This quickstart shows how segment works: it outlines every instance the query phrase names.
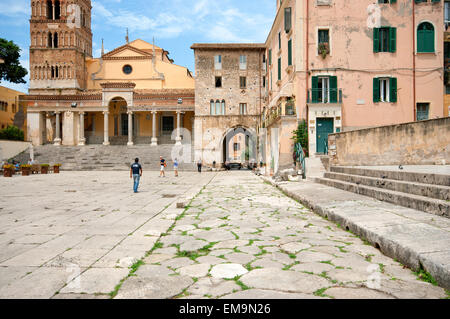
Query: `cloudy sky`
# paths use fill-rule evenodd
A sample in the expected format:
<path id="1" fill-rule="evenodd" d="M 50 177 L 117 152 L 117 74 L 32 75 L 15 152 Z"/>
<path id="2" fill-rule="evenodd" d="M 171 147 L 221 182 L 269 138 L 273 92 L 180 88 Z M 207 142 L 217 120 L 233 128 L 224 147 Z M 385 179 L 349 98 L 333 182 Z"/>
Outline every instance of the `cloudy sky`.
<path id="1" fill-rule="evenodd" d="M 275 0 L 104 0 L 93 0 L 92 24 L 94 57 L 99 57 L 101 50 L 101 42 L 103 37 L 105 45 L 105 50 L 109 51 L 125 43 L 126 28 L 129 29 L 130 41 L 139 38 L 151 43 L 154 36 L 157 45 L 169 51 L 176 64 L 185 66 L 194 72 L 194 59 L 193 52 L 189 47 L 195 42 L 264 42 L 269 31 L 275 15 Z M 29 56 L 28 49 L 30 41 L 29 36 L 30 0 L 0 0 L 0 37 L 12 40 L 21 47 L 21 64 L 28 69 L 29 63 Z M 18 85 L 1 81 L 0 85 L 26 92 L 29 85 Z"/>

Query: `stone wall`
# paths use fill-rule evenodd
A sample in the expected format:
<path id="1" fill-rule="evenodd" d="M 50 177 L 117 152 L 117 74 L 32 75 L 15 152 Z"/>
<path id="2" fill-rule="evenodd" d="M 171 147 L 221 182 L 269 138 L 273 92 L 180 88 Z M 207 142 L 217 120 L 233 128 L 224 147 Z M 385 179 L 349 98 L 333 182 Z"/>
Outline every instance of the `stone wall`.
<path id="1" fill-rule="evenodd" d="M 388 126 L 346 132 L 329 135 L 329 152 L 331 165 L 354 166 L 375 165 L 373 166 L 390 165 L 444 165 L 450 163 L 450 117 L 438 119 Z"/>

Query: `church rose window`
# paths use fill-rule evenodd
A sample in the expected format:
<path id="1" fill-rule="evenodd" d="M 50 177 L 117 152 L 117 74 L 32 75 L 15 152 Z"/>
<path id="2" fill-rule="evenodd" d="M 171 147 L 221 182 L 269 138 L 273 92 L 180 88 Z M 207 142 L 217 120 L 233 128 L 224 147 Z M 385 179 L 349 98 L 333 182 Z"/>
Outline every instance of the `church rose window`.
<path id="1" fill-rule="evenodd" d="M 123 68 L 123 72 L 126 74 L 131 74 L 132 72 L 132 67 L 129 65 L 125 65 Z"/>

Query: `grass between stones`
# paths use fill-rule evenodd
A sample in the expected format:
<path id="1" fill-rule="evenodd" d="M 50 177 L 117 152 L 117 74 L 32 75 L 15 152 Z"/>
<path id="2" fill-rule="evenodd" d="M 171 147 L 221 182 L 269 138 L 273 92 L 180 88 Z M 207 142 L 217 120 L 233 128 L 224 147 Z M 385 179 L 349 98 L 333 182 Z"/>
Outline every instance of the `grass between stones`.
<path id="1" fill-rule="evenodd" d="M 430 283 L 435 286 L 438 286 L 438 284 L 431 274 L 423 269 L 422 265 L 420 265 L 420 269 L 416 272 L 412 272 L 417 276 L 417 279 L 425 282 Z"/>
<path id="2" fill-rule="evenodd" d="M 176 255 L 178 257 L 186 257 L 194 261 L 196 261 L 197 258 L 209 255 L 210 251 L 211 253 L 211 248 L 219 242 L 212 242 L 200 249 L 195 251 L 180 251 L 180 246 L 178 245 L 174 245 L 172 246 L 177 246 L 178 251 Z"/>
<path id="3" fill-rule="evenodd" d="M 319 289 L 313 293 L 316 296 L 326 298 L 330 298 L 334 299 L 334 297 L 324 294 L 325 292 L 328 288 L 322 288 L 320 289 Z"/>

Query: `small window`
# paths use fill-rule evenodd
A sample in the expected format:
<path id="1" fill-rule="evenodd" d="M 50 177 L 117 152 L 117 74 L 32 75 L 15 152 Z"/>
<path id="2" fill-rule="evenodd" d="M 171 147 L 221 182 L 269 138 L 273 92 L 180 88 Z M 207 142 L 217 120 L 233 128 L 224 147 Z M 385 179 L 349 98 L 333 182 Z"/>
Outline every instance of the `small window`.
<path id="1" fill-rule="evenodd" d="M 429 118 L 429 108 L 430 104 L 428 103 L 417 103 L 417 105 L 416 120 L 419 121 L 428 120 Z"/>
<path id="2" fill-rule="evenodd" d="M 239 107 L 240 113 L 240 115 L 246 115 L 247 113 L 247 104 L 245 103 L 240 103 Z"/>
<path id="3" fill-rule="evenodd" d="M 243 55 L 241 55 L 240 58 L 240 70 L 246 70 L 247 68 L 247 56 Z"/>
<path id="4" fill-rule="evenodd" d="M 374 78 L 373 83 L 373 99 L 375 103 L 382 102 L 386 102 L 397 103 L 397 78 Z"/>
<path id="5" fill-rule="evenodd" d="M 217 88 L 221 88 L 222 86 L 222 77 L 215 77 L 215 87 Z"/>
<path id="6" fill-rule="evenodd" d="M 375 53 L 380 52 L 396 52 L 396 28 L 388 27 L 383 27 L 381 28 L 374 28 L 373 35 L 374 51 Z"/>
<path id="7" fill-rule="evenodd" d="M 133 69 L 132 68 L 130 65 L 125 65 L 123 68 L 123 72 L 128 75 L 131 74 Z"/>
<path id="8" fill-rule="evenodd" d="M 222 59 L 221 55 L 216 55 L 214 58 L 215 69 L 217 70 L 221 70 L 222 68 Z"/>
<path id="9" fill-rule="evenodd" d="M 380 79 L 380 102 L 389 102 L 389 79 Z"/>
<path id="10" fill-rule="evenodd" d="M 246 83 L 246 77 L 240 77 L 240 87 L 241 89 L 245 89 L 247 88 Z"/>
<path id="11" fill-rule="evenodd" d="M 210 103 L 210 115 L 215 115 L 215 104 L 214 100 L 211 100 Z"/>

